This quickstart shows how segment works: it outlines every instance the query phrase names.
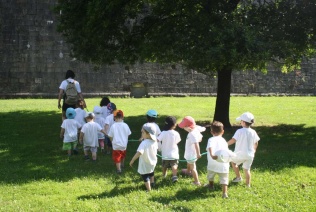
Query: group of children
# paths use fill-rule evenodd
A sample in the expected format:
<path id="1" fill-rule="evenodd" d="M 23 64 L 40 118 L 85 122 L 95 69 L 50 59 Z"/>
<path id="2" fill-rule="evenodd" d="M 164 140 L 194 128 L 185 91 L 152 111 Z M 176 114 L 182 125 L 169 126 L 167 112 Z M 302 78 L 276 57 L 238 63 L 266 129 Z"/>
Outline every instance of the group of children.
<path id="1" fill-rule="evenodd" d="M 85 112 L 79 100 L 77 109 L 68 108 L 66 112 L 66 117 L 61 126 L 61 131 L 60 135 L 63 139 L 63 150 L 67 150 L 69 156 L 77 151 L 76 147 L 78 138 L 80 143 L 83 144 L 85 159 L 89 159 L 88 153 L 91 152 L 93 161 L 97 160 L 97 150 L 100 145 L 102 153 L 106 144 L 108 153 L 112 152 L 112 156 L 118 175 L 122 172 L 126 155 L 126 150 L 128 142 L 128 138 L 131 133 L 129 126 L 123 121 L 124 115 L 123 110 L 117 110 L 115 104 L 108 101 L 103 104 L 105 105 L 95 106 L 93 112 Z M 242 128 L 237 130 L 232 138 L 227 142 L 222 136 L 224 133 L 224 127 L 221 122 L 215 121 L 210 125 L 212 137 L 208 139 L 206 150 L 208 163 L 207 168 L 207 178 L 210 183 L 203 185 L 211 190 L 214 190 L 214 177 L 218 174 L 220 183 L 222 186 L 222 198 L 228 198 L 227 189 L 229 182 L 229 162 L 219 160 L 218 152 L 223 151 L 229 151 L 228 146 L 235 143 L 235 157 L 231 158 L 231 165 L 236 175 L 232 182 L 241 182 L 242 178 L 239 169 L 239 165 L 242 165 L 246 179 L 246 185 L 250 188 L 251 180 L 251 175 L 250 170 L 258 144 L 259 138 L 255 130 L 250 127 L 254 122 L 254 117 L 251 113 L 246 112 L 236 119 L 240 121 Z M 135 154 L 128 165 L 133 166 L 134 162 L 139 158 L 138 168 L 138 172 L 141 176 L 148 192 L 155 186 L 154 172 L 157 162 L 157 152 L 161 150 L 162 162 L 162 174 L 165 179 L 169 168 L 172 172 L 171 182 L 178 182 L 178 176 L 179 153 L 178 144 L 181 140 L 180 134 L 175 130 L 177 126 L 177 121 L 175 117 L 169 116 L 165 118 L 165 123 L 162 132 L 155 121 L 159 114 L 154 110 L 149 110 L 146 115 L 148 121 L 142 126 L 141 133 L 140 144 Z M 201 186 L 196 166 L 196 162 L 201 156 L 199 144 L 202 140 L 203 135 L 201 133 L 207 129 L 197 125 L 191 116 L 185 116 L 178 126 L 188 132 L 185 145 L 184 157 L 187 163 L 186 169 L 182 169 L 181 173 L 186 176 L 191 176 L 194 180 L 192 184 L 197 186 Z M 78 129 L 81 133 L 77 135 Z"/>

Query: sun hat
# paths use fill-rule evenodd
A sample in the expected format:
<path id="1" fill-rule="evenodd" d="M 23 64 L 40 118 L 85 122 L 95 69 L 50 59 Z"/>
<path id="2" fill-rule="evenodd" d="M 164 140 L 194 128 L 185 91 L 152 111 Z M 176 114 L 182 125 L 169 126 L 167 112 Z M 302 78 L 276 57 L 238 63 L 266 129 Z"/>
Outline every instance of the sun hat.
<path id="1" fill-rule="evenodd" d="M 156 132 L 156 128 L 154 124 L 152 123 L 147 123 L 143 125 L 143 129 L 147 132 L 148 132 L 152 140 L 157 141 L 156 134 L 155 136 Z"/>
<path id="2" fill-rule="evenodd" d="M 190 127 L 188 128 L 194 129 L 196 125 L 195 121 L 191 116 L 187 116 L 185 117 L 184 117 L 180 124 L 178 126 L 181 128 Z"/>
<path id="3" fill-rule="evenodd" d="M 66 113 L 67 120 L 68 119 L 74 119 L 76 115 L 76 113 L 75 109 L 71 108 L 67 108 Z"/>
<path id="4" fill-rule="evenodd" d="M 89 118 L 88 117 L 92 119 L 96 116 L 95 115 L 93 112 L 86 112 L 85 117 L 85 118 Z"/>
<path id="5" fill-rule="evenodd" d="M 107 108 L 110 112 L 111 110 L 111 114 L 115 109 L 116 111 L 116 105 L 113 103 L 109 103 L 107 106 Z"/>
<path id="6" fill-rule="evenodd" d="M 114 117 L 119 116 L 122 118 L 124 118 L 124 114 L 122 110 L 115 110 L 113 113 L 113 115 Z"/>
<path id="7" fill-rule="evenodd" d="M 101 115 L 102 113 L 102 108 L 99 106 L 95 106 L 93 110 L 93 111 L 95 114 L 96 115 Z"/>
<path id="8" fill-rule="evenodd" d="M 147 115 L 151 117 L 157 118 L 158 116 L 158 114 L 156 110 L 150 109 L 152 110 L 148 110 L 146 114 Z"/>
<path id="9" fill-rule="evenodd" d="M 249 112 L 244 112 L 246 113 L 243 113 L 240 117 L 236 118 L 236 121 L 241 121 L 241 120 L 246 122 L 249 123 L 254 123 L 254 116 L 253 114 Z"/>

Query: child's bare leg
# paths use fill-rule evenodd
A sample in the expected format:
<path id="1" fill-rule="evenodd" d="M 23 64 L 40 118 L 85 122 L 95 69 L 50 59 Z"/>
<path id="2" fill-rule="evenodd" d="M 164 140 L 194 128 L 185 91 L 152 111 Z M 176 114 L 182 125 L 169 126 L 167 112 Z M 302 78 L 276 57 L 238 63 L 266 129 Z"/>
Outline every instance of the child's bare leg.
<path id="1" fill-rule="evenodd" d="M 72 150 L 67 150 L 68 157 L 69 156 L 72 154 Z"/>
<path id="2" fill-rule="evenodd" d="M 163 167 L 162 170 L 162 176 L 165 177 L 167 176 L 167 168 Z"/>
<path id="3" fill-rule="evenodd" d="M 125 158 L 122 158 L 120 164 L 121 169 L 125 167 L 125 164 L 124 166 L 125 162 Z"/>
<path id="4" fill-rule="evenodd" d="M 96 152 L 92 152 L 92 159 L 95 160 L 97 159 L 97 153 Z"/>
<path id="5" fill-rule="evenodd" d="M 244 173 L 246 178 L 246 185 L 250 187 L 251 180 L 251 176 L 250 169 L 244 169 Z"/>
<path id="6" fill-rule="evenodd" d="M 226 184 L 222 184 L 222 192 L 223 196 L 225 194 L 227 194 L 228 186 Z"/>
<path id="7" fill-rule="evenodd" d="M 117 171 L 121 172 L 121 163 L 119 162 L 120 163 L 116 163 L 116 167 Z"/>
<path id="8" fill-rule="evenodd" d="M 194 179 L 194 183 L 197 184 L 201 182 L 199 182 L 198 173 L 196 169 L 195 164 L 195 163 L 193 164 L 188 164 L 188 171 L 190 171 L 190 174 L 191 172 Z"/>
<path id="9" fill-rule="evenodd" d="M 233 171 L 234 171 L 237 178 L 241 178 L 241 177 L 240 173 L 239 168 L 235 163 L 231 162 L 231 167 L 232 165 Z"/>
<path id="10" fill-rule="evenodd" d="M 175 165 L 171 167 L 172 171 L 172 176 L 177 176 L 177 169 L 178 167 L 179 166 Z"/>
<path id="11" fill-rule="evenodd" d="M 151 191 L 151 187 L 149 179 L 148 181 L 144 182 L 144 183 L 146 187 L 147 191 Z"/>

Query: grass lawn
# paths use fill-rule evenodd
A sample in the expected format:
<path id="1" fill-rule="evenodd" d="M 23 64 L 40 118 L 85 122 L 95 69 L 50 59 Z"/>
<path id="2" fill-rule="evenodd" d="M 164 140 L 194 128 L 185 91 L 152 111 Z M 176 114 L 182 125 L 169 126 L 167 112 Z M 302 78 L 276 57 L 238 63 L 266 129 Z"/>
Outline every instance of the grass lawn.
<path id="1" fill-rule="evenodd" d="M 170 179 L 162 179 L 160 158 L 155 171 L 157 188 L 149 193 L 145 192 L 145 187 L 137 171 L 138 160 L 132 169 L 128 163 L 138 147 L 138 142 L 133 141 L 129 142 L 124 173 L 119 177 L 115 172 L 115 167 L 110 156 L 98 154 L 98 159 L 96 163 L 84 161 L 82 153 L 69 159 L 61 149 L 62 141 L 59 137 L 61 121 L 61 112 L 57 108 L 57 99 L 28 99 L 0 100 L 1 107 L 0 114 L 1 119 L 0 136 L 0 211 L 316 211 L 316 110 L 316 97 L 231 97 L 231 106 L 230 115 L 233 128 L 225 131 L 224 138 L 228 141 L 240 125 L 234 119 L 244 112 L 249 111 L 255 115 L 255 129 L 261 139 L 252 168 L 252 187 L 247 189 L 243 183 L 238 184 L 230 183 L 228 189 L 229 199 L 221 199 L 221 188 L 216 177 L 215 191 L 209 191 L 205 188 L 191 185 L 192 179 L 180 176 L 178 183 L 172 184 Z M 111 99 L 125 114 L 125 121 L 133 131 L 129 139 L 139 139 L 142 124 L 146 122 L 145 114 L 148 109 L 156 109 L 159 113 L 158 123 L 162 129 L 166 115 L 176 115 L 179 123 L 185 115 L 192 115 L 199 124 L 209 123 L 213 117 L 215 102 L 215 97 L 163 97 L 142 99 L 118 98 Z M 206 173 L 207 159 L 205 155 L 197 162 L 200 181 L 207 184 Z M 180 151 L 180 159 L 183 159 L 186 131 L 176 128 L 182 139 L 179 145 Z M 203 140 L 200 144 L 201 153 L 205 152 L 207 141 L 211 135 L 208 129 L 203 135 Z M 86 99 L 89 111 L 93 111 L 93 106 L 100 104 L 100 98 Z M 186 163 L 180 161 L 179 170 L 186 167 Z M 235 177 L 231 169 L 230 179 Z"/>

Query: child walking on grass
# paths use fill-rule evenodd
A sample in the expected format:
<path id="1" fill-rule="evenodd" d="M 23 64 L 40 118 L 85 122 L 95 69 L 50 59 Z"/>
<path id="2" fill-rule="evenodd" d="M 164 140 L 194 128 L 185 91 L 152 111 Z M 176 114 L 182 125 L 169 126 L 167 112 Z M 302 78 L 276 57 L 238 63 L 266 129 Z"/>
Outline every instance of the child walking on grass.
<path id="1" fill-rule="evenodd" d="M 206 150 L 207 152 L 208 165 L 207 166 L 207 178 L 210 184 L 206 184 L 205 187 L 207 187 L 211 190 L 214 190 L 214 178 L 216 174 L 218 175 L 220 180 L 220 184 L 222 185 L 222 197 L 224 198 L 228 198 L 227 189 L 228 189 L 229 177 L 229 162 L 223 163 L 225 162 L 221 162 L 215 161 L 219 158 L 218 157 L 215 153 L 220 150 L 225 150 L 229 151 L 228 146 L 226 141 L 222 136 L 224 132 L 224 127 L 222 123 L 217 121 L 214 121 L 211 125 L 211 134 L 214 136 L 210 138 L 209 137 Z"/>
<path id="2" fill-rule="evenodd" d="M 95 161 L 97 160 L 97 150 L 99 145 L 98 138 L 98 132 L 101 132 L 105 134 L 105 132 L 102 128 L 98 123 L 94 122 L 94 117 L 95 117 L 94 113 L 90 112 L 88 112 L 85 117 L 87 122 L 88 123 L 84 124 L 81 130 L 79 142 L 84 145 L 84 150 L 85 160 L 89 160 L 90 159 L 88 154 L 89 150 L 92 154 L 92 160 Z"/>
<path id="3" fill-rule="evenodd" d="M 165 125 L 163 130 L 157 138 L 158 142 L 158 149 L 161 150 L 162 158 L 162 173 L 163 177 L 167 177 L 167 169 L 171 167 L 172 173 L 172 178 L 171 178 L 173 183 L 178 181 L 177 172 L 179 160 L 179 153 L 178 144 L 181 140 L 180 134 L 176 131 L 174 130 L 177 126 L 176 122 L 176 118 L 172 116 L 168 116 L 165 120 Z"/>
<path id="4" fill-rule="evenodd" d="M 188 134 L 186 140 L 184 157 L 187 161 L 187 169 L 182 169 L 182 173 L 186 175 L 193 176 L 194 180 L 193 185 L 200 186 L 201 184 L 198 177 L 198 173 L 196 167 L 196 163 L 197 159 L 201 158 L 199 143 L 200 142 L 202 141 L 202 135 L 199 128 L 197 126 L 194 119 L 190 116 L 186 116 L 178 126 L 188 132 Z"/>
<path id="5" fill-rule="evenodd" d="M 95 122 L 98 123 L 105 131 L 105 121 L 107 121 L 103 118 L 102 113 L 102 111 L 100 106 L 95 106 L 93 111 L 95 115 Z M 101 153 L 106 153 L 104 152 L 105 142 L 105 136 L 102 132 L 98 132 L 98 139 L 99 145 L 101 149 Z"/>
<path id="6" fill-rule="evenodd" d="M 78 136 L 77 138 L 78 131 L 81 127 L 81 125 L 74 119 L 76 115 L 76 113 L 74 109 L 72 108 L 68 108 L 66 111 L 66 118 L 68 119 L 64 119 L 62 125 L 61 124 L 60 138 L 64 139 L 63 140 L 63 147 L 62 149 L 67 151 L 68 157 L 70 157 L 71 156 L 73 151 L 75 151 L 78 143 Z"/>
<path id="7" fill-rule="evenodd" d="M 109 131 L 111 127 L 114 123 L 114 117 L 113 112 L 117 109 L 115 104 L 113 103 L 109 103 L 107 106 L 107 108 L 110 114 L 106 117 L 105 126 L 106 137 L 105 138 L 107 144 L 106 148 L 107 146 L 107 154 L 111 154 L 112 150 L 112 143 L 108 136 L 107 135 L 107 134 Z"/>
<path id="8" fill-rule="evenodd" d="M 246 186 L 249 187 L 251 186 L 251 174 L 250 169 L 253 162 L 256 150 L 258 146 L 258 143 L 260 139 L 255 130 L 251 129 L 250 127 L 254 122 L 254 115 L 249 112 L 245 112 L 239 117 L 235 120 L 240 121 L 242 128 L 237 130 L 234 135 L 233 138 L 228 141 L 228 145 L 231 145 L 235 143 L 235 148 L 234 152 L 236 153 L 236 157 L 233 159 L 231 164 L 236 176 L 231 182 L 241 182 L 242 178 L 238 167 L 241 163 L 243 168 L 246 179 Z"/>
<path id="9" fill-rule="evenodd" d="M 124 168 L 124 163 L 126 155 L 126 151 L 128 142 L 128 138 L 131 133 L 129 126 L 125 123 L 123 122 L 124 116 L 123 111 L 119 110 L 115 110 L 113 114 L 114 115 L 115 123 L 112 125 L 108 134 L 109 137 L 112 142 L 113 149 L 112 154 L 112 158 L 116 166 L 117 171 L 118 175 L 122 173 L 122 168 Z"/>
<path id="10" fill-rule="evenodd" d="M 144 124 L 141 131 L 142 135 L 142 141 L 139 146 L 137 150 L 137 152 L 129 163 L 132 168 L 133 163 L 139 158 L 138 171 L 139 174 L 141 175 L 144 182 L 146 188 L 148 192 L 155 186 L 154 175 L 154 170 L 157 163 L 157 155 L 156 157 L 158 147 L 155 130 L 156 130 L 155 126 L 151 123 L 148 123 Z"/>

